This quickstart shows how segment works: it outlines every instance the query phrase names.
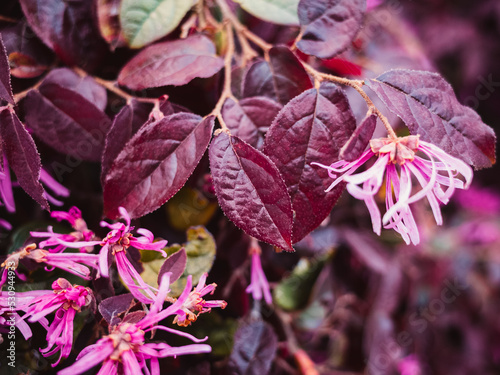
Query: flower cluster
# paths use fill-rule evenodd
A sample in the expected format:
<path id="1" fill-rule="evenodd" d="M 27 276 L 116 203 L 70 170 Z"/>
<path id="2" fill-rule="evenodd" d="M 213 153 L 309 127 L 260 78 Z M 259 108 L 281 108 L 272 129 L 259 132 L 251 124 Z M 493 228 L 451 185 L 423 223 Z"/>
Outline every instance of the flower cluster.
<path id="1" fill-rule="evenodd" d="M 66 242 L 91 241 L 95 239 L 95 236 L 93 232 L 89 230 L 85 221 L 82 217 L 81 211 L 76 207 L 72 207 L 68 212 L 62 211 L 52 211 L 51 216 L 59 221 L 63 220 L 68 221 L 74 230 L 74 231 L 68 234 L 53 233 L 53 227 L 51 226 L 47 227 L 47 232 L 40 232 L 34 231 L 30 232 L 31 236 L 37 238 L 48 238 L 45 240 L 40 242 L 39 246 L 42 248 L 49 248 L 49 251 L 58 253 L 64 251 L 67 247 L 59 242 L 59 240 Z M 80 248 L 80 252 L 90 252 L 93 250 L 93 246 L 84 246 Z"/>
<path id="2" fill-rule="evenodd" d="M 331 190 L 341 182 L 346 182 L 348 192 L 356 198 L 364 201 L 370 213 L 374 232 L 380 235 L 382 224 L 387 228 L 393 229 L 401 235 L 406 243 L 419 244 L 420 236 L 410 205 L 426 197 L 430 205 L 437 224 L 442 225 L 442 217 L 439 204 L 447 204 L 455 189 L 467 189 L 472 181 L 472 169 L 462 161 L 447 154 L 436 146 L 420 140 L 418 136 L 406 136 L 408 137 L 375 139 L 370 141 L 370 148 L 357 159 L 351 162 L 341 160 L 329 166 L 315 164 L 327 169 L 330 176 L 334 181 L 327 190 Z M 382 218 L 375 199 L 382 187 L 385 175 L 386 211 Z M 355 174 L 357 170 L 375 156 L 378 158 L 373 165 L 363 172 Z M 420 183 L 421 189 L 412 195 L 412 176 Z M 457 173 L 461 174 L 466 182 L 457 178 Z M 425 158 L 418 156 L 417 152 L 421 153 Z"/>
<path id="3" fill-rule="evenodd" d="M 151 303 L 154 296 L 155 289 L 144 282 L 142 278 L 132 264 L 127 256 L 127 248 L 132 247 L 137 249 L 158 251 L 166 258 L 166 254 L 163 250 L 167 243 L 164 239 L 153 243 L 154 237 L 153 233 L 141 227 L 135 231 L 143 236 L 137 238 L 130 232 L 135 228 L 130 226 L 131 220 L 127 211 L 123 207 L 119 207 L 119 211 L 126 224 L 120 223 L 115 223 L 111 224 L 104 221 L 101 222 L 101 226 L 109 228 L 111 230 L 102 241 L 76 241 L 68 242 L 61 238 L 54 238 L 60 244 L 72 248 L 81 248 L 98 245 L 102 246 L 99 255 L 99 268 L 100 276 L 109 277 L 109 260 L 110 256 L 114 256 L 119 275 L 135 297 L 140 301 L 144 303 Z"/>
<path id="4" fill-rule="evenodd" d="M 187 326 L 196 320 L 200 314 L 209 312 L 216 307 L 225 308 L 227 303 L 221 300 L 205 300 L 206 296 L 214 292 L 216 284 L 206 284 L 207 274 L 201 276 L 197 286 L 193 290 L 192 277 L 188 276 L 185 288 L 178 298 L 168 297 L 171 272 L 164 272 L 159 288 L 152 287 L 144 281 L 127 253 L 129 248 L 158 251 L 165 257 L 164 248 L 168 242 L 164 240 L 154 241 L 154 234 L 143 228 L 135 230 L 140 236 L 134 235 L 129 214 L 124 208 L 118 208 L 124 222 L 109 223 L 102 221 L 101 226 L 111 229 L 103 240 L 98 240 L 83 219 L 80 210 L 73 206 L 68 212 L 58 211 L 52 213 L 52 217 L 69 222 L 75 231 L 69 234 L 54 233 L 52 226 L 45 232 L 30 232 L 34 238 L 45 238 L 39 245 L 31 244 L 9 255 L 1 267 L 9 266 L 9 270 L 14 270 L 18 276 L 25 277 L 16 271 L 21 262 L 45 264 L 47 270 L 56 267 L 87 279 L 94 277 L 109 277 L 110 258 L 114 257 L 119 276 L 137 300 L 151 306 L 142 313 L 140 320 L 134 313 L 128 314 L 117 324 L 110 326 L 109 334 L 81 352 L 76 363 L 59 373 L 79 374 L 102 362 L 101 374 L 117 373 L 134 374 L 159 374 L 159 358 L 178 355 L 211 352 L 211 347 L 191 335 L 160 325 L 160 321 L 172 315 L 174 325 Z M 0 325 L 7 325 L 5 315 L 15 315 L 17 325 L 27 340 L 33 334 L 27 323 L 39 322 L 47 331 L 47 347 L 39 350 L 45 357 L 60 353 L 55 366 L 70 354 L 73 340 L 73 321 L 78 312 L 95 304 L 93 294 L 88 287 L 70 284 L 67 280 L 59 278 L 52 285 L 52 289 L 17 293 L 15 309 L 10 308 L 7 292 L 0 293 Z M 145 333 L 158 330 L 163 330 L 191 339 L 195 344 L 180 347 L 172 347 L 164 342 L 146 343 Z M 3 270 L 0 287 L 6 282 L 7 269 Z M 99 254 L 91 254 L 95 246 L 101 246 Z M 68 248 L 81 249 L 78 253 L 66 252 Z M 170 301 L 170 306 L 163 310 L 163 303 Z M 97 270 L 92 275 L 91 269 Z M 48 321 L 53 314 L 52 322 Z"/>
<path id="5" fill-rule="evenodd" d="M 15 270 L 16 274 L 21 280 L 26 280 L 25 276 L 18 272 L 17 268 L 22 261 L 39 263 L 45 265 L 48 272 L 54 268 L 59 268 L 85 279 L 91 279 L 91 268 L 97 269 L 98 256 L 94 254 L 56 253 L 52 253 L 46 250 L 37 248 L 36 244 L 30 244 L 9 255 L 4 262 L 0 265 L 3 269 L 0 281 L 0 288 L 6 283 L 8 271 L 5 265 L 10 264 L 14 266 L 9 267 Z"/>
<path id="6" fill-rule="evenodd" d="M 73 340 L 73 323 L 76 313 L 81 311 L 82 308 L 90 306 L 94 303 L 93 295 L 90 289 L 77 285 L 71 285 L 66 279 L 58 278 L 52 285 L 53 291 L 47 290 L 41 290 L 26 292 L 20 292 L 16 294 L 16 310 L 25 312 L 23 316 L 17 319 L 16 324 L 23 321 L 36 322 L 40 322 L 47 330 L 46 340 L 48 344 L 46 348 L 39 350 L 46 358 L 60 351 L 59 359 L 52 366 L 56 366 L 62 358 L 68 357 L 71 351 Z M 0 312 L 8 309 L 8 299 L 4 291 L 0 297 Z M 55 313 L 54 320 L 49 325 L 46 317 L 53 312 Z"/>
<path id="7" fill-rule="evenodd" d="M 187 321 L 193 309 L 205 312 L 216 306 L 225 307 L 225 301 L 205 301 L 198 298 L 214 290 L 211 285 L 205 286 L 206 273 L 201 279 L 195 290 L 191 292 L 192 284 L 192 277 L 188 276 L 186 286 L 179 298 L 162 311 L 162 307 L 169 290 L 169 273 L 163 276 L 157 295 L 154 299 L 148 314 L 138 321 L 134 321 L 126 317 L 119 323 L 110 329 L 110 334 L 100 339 L 97 343 L 86 348 L 80 353 L 74 364 L 58 373 L 60 375 L 78 375 L 102 363 L 99 374 L 146 374 L 159 375 L 160 371 L 158 359 L 167 357 L 190 354 L 207 353 L 211 351 L 211 346 L 204 344 L 198 344 L 208 338 L 198 339 L 189 334 L 157 324 L 167 317 L 173 316 L 179 321 Z M 196 343 L 179 347 L 173 347 L 164 342 L 146 343 L 145 333 L 157 330 L 163 330 L 189 339 Z M 150 363 L 150 369 L 147 364 L 148 359 Z"/>

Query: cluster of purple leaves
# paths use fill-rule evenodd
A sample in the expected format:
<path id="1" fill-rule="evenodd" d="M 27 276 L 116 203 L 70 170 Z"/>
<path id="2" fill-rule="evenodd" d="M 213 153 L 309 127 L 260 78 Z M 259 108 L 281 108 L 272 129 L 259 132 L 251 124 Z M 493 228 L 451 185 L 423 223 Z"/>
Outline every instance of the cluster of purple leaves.
<path id="1" fill-rule="evenodd" d="M 138 52 L 123 47 L 111 52 L 118 44 L 99 35 L 91 2 L 77 1 L 66 3 L 50 0 L 40 2 L 21 0 L 22 13 L 13 5 L 13 19 L 24 19 L 1 29 L 6 52 L 0 55 L 0 97 L 6 102 L 0 113 L 0 132 L 2 151 L 19 185 L 45 209 L 49 208 L 40 178 L 41 162 L 37 147 L 47 156 L 55 176 L 69 176 L 82 165 L 95 177 L 96 163 L 101 165 L 99 177 L 101 188 L 96 188 L 94 217 L 98 219 L 102 199 L 102 213 L 111 220 L 119 217 L 119 207 L 125 207 L 133 218 L 140 218 L 157 210 L 185 186 L 200 192 L 212 202 L 216 201 L 227 218 L 248 235 L 281 249 L 292 251 L 308 242 L 308 251 L 316 247 L 313 230 L 328 219 L 344 188 L 343 183 L 326 192 L 331 181 L 326 170 L 314 167 L 313 163 L 329 165 L 342 159 L 355 158 L 366 148 L 376 129 L 376 117 L 369 116 L 363 122 L 364 112 L 355 106 L 351 93 L 332 83 L 315 84 L 302 63 L 306 61 L 328 72 L 351 74 L 354 66 L 364 78 L 373 76 L 362 64 L 363 55 L 370 57 L 370 46 L 382 54 L 386 50 L 358 29 L 378 11 L 365 13 L 365 1 L 337 1 L 301 0 L 297 9 L 303 35 L 296 45 L 298 51 L 277 43 L 261 58 L 256 58 L 243 67 L 234 60 L 232 74 L 232 96 L 223 103 L 221 114 L 230 132 L 214 130 L 217 124 L 211 110 L 217 101 L 222 77 L 224 43 L 217 39 L 216 31 L 208 29 L 181 39 L 178 32 Z M 495 135 L 474 111 L 459 103 L 450 85 L 437 73 L 402 69 L 389 71 L 364 82 L 391 112 L 402 120 L 410 133 L 477 168 L 490 167 L 495 159 Z M 268 372 L 274 355 L 276 334 L 263 325 L 253 332 L 259 345 L 242 349 L 246 326 L 235 336 L 232 366 L 244 374 L 245 361 L 238 357 L 238 351 L 264 351 L 263 368 Z M 341 246 L 352 247 L 374 272 L 397 278 L 399 273 L 360 245 L 357 236 L 346 230 Z M 239 258 L 246 258 L 245 237 L 235 231 L 223 216 L 211 216 L 221 243 L 229 243 L 232 235 L 237 238 L 226 252 L 240 252 Z M 255 33 L 290 45 L 289 29 L 265 23 L 246 14 L 248 25 Z M 116 79 L 119 85 L 137 98 L 124 102 L 92 77 L 96 76 Z M 393 311 L 381 296 L 360 319 L 369 319 L 381 305 L 387 318 Z M 15 102 L 11 87 L 11 75 L 16 93 L 33 86 L 21 102 Z M 359 271 L 348 278 L 354 285 L 363 281 L 363 272 Z M 344 347 L 344 367 L 358 370 L 363 366 L 350 363 Z M 142 100 L 145 96 L 158 98 L 165 94 L 155 107 Z M 230 264 L 239 264 L 238 255 L 221 255 Z M 70 187 L 84 203 L 84 190 L 76 185 Z M 389 367 L 396 368 L 403 354 L 397 353 Z M 286 270 L 275 265 L 277 281 Z M 380 321 L 366 326 L 368 331 L 380 328 Z M 388 288 L 398 288 L 395 279 L 387 279 Z M 326 263 L 336 272 L 345 259 L 336 264 Z M 369 358 L 376 358 L 377 350 L 369 347 Z M 165 235 L 180 236 L 170 229 L 162 229 Z M 352 148 L 347 156 L 344 146 L 348 141 Z M 358 299 L 369 298 L 365 292 L 356 294 Z M 341 288 L 338 296 L 350 294 Z M 314 354 L 317 349 L 311 345 L 310 352 Z M 55 55 L 60 63 L 54 67 Z M 323 362 L 319 354 L 314 361 Z"/>

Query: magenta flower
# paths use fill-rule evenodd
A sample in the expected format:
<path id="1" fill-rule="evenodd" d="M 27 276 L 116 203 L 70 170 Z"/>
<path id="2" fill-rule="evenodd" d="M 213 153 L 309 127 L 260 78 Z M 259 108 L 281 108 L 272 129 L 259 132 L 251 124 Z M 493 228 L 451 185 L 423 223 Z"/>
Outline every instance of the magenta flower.
<path id="1" fill-rule="evenodd" d="M 10 327 L 13 326 L 20 331 L 24 338 L 27 340 L 32 337 L 32 333 L 31 329 L 27 323 L 15 312 L 9 312 L 2 315 L 0 313 L 0 338 L 2 333 L 6 333 L 10 332 Z"/>
<path id="2" fill-rule="evenodd" d="M 22 319 L 32 322 L 37 322 L 43 319 L 48 315 L 55 311 L 55 316 L 53 321 L 50 325 L 46 326 L 47 332 L 46 339 L 48 344 L 46 348 L 39 350 L 46 358 L 60 351 L 59 359 L 52 366 L 56 366 L 62 358 L 67 358 L 71 351 L 73 340 L 73 323 L 76 313 L 81 311 L 82 308 L 90 306 L 94 301 L 94 297 L 90 289 L 77 285 L 71 285 L 66 279 L 60 278 L 52 283 L 53 291 L 19 292 L 17 298 L 29 297 L 36 296 L 26 303 L 18 303 L 17 310 L 21 310 L 25 312 Z"/>
<path id="3" fill-rule="evenodd" d="M 13 196 L 12 183 L 10 176 L 10 172 L 6 156 L 3 153 L 3 170 L 0 170 L 0 205 L 4 205 L 8 212 L 15 212 L 15 204 Z"/>
<path id="4" fill-rule="evenodd" d="M 399 371 L 401 375 L 419 375 L 421 374 L 421 370 L 420 365 L 415 355 L 412 354 L 400 360 L 397 365 Z"/>
<path id="5" fill-rule="evenodd" d="M 0 219 L 0 227 L 2 227 L 8 230 L 11 230 L 12 228 L 11 224 L 5 220 L 4 219 Z"/>
<path id="6" fill-rule="evenodd" d="M 37 248 L 36 244 L 30 244 L 14 253 L 10 254 L 0 266 L 4 268 L 2 274 L 0 281 L 0 288 L 7 281 L 8 269 L 12 269 L 21 280 L 27 279 L 17 271 L 20 261 L 27 260 L 31 260 L 38 263 L 42 263 L 46 265 L 46 270 L 49 271 L 56 267 L 76 275 L 85 279 L 90 279 L 90 271 L 89 267 L 97 269 L 98 259 L 98 255 L 92 254 L 58 253 L 50 253 L 49 251 Z"/>
<path id="7" fill-rule="evenodd" d="M 251 281 L 246 289 L 246 293 L 252 293 L 252 296 L 255 301 L 261 301 L 263 296 L 267 304 L 272 304 L 272 298 L 268 281 L 262 268 L 260 257 L 261 251 L 259 246 L 253 246 L 249 249 L 252 257 L 251 270 Z"/>
<path id="8" fill-rule="evenodd" d="M 56 196 L 63 197 L 67 197 L 70 195 L 70 191 L 59 183 L 42 167 L 40 173 L 40 181 L 44 186 L 52 191 Z M 45 192 L 44 197 L 51 203 L 57 206 L 62 206 L 64 203 L 58 200 L 51 195 Z"/>
<path id="9" fill-rule="evenodd" d="M 4 205 L 9 213 L 15 212 L 15 204 L 13 196 L 13 186 L 18 185 L 11 180 L 9 166 L 6 156 L 3 153 L 3 170 L 0 170 L 0 205 Z M 56 181 L 43 167 L 40 172 L 40 182 L 46 187 L 52 191 L 56 196 L 67 197 L 69 196 L 69 190 Z M 64 203 L 56 199 L 45 191 L 44 197 L 51 203 L 58 206 L 60 206 Z"/>
<path id="10" fill-rule="evenodd" d="M 91 241 L 95 239 L 95 236 L 93 232 L 89 230 L 85 221 L 82 217 L 81 211 L 76 207 L 72 207 L 68 212 L 62 211 L 52 211 L 51 216 L 59 221 L 65 220 L 69 222 L 75 231 L 68 234 L 53 233 L 53 227 L 51 226 L 47 227 L 47 232 L 30 232 L 31 236 L 38 238 L 48 238 L 45 240 L 40 242 L 39 247 L 44 248 L 50 247 L 48 251 L 58 253 L 63 251 L 68 247 L 58 242 L 59 239 L 66 242 Z M 92 252 L 94 246 L 84 246 L 80 248 L 80 252 Z"/>
<path id="11" fill-rule="evenodd" d="M 223 309 L 227 306 L 227 302 L 220 300 L 215 300 L 207 301 L 201 297 L 203 297 L 208 294 L 213 294 L 214 291 L 217 285 L 213 283 L 209 285 L 205 285 L 208 274 L 204 273 L 200 278 L 198 284 L 195 289 L 188 294 L 186 299 L 175 313 L 176 314 L 173 323 L 185 327 L 196 321 L 200 314 L 210 312 L 212 307 L 213 308 L 219 307 Z M 186 284 L 185 290 L 191 290 L 191 282 Z"/>
<path id="12" fill-rule="evenodd" d="M 72 366 L 58 372 L 59 375 L 78 375 L 102 363 L 101 368 L 97 375 L 112 374 L 125 374 L 136 375 L 143 374 L 160 375 L 160 371 L 158 358 L 171 357 L 190 354 L 207 353 L 211 351 L 211 346 L 204 344 L 199 344 L 207 339 L 197 339 L 191 335 L 157 324 L 162 320 L 170 316 L 181 314 L 187 308 L 193 304 L 189 301 L 194 296 L 191 291 L 192 283 L 191 276 L 188 276 L 186 287 L 180 297 L 171 305 L 165 309 L 161 309 L 167 295 L 169 286 L 169 276 L 168 272 L 162 279 L 159 289 L 148 314 L 137 322 L 127 321 L 127 317 L 120 323 L 111 329 L 111 333 L 101 339 L 97 343 L 86 348 L 81 352 Z M 185 337 L 197 343 L 174 348 L 166 343 L 145 343 L 145 333 L 156 330 L 162 330 Z M 201 295 L 211 292 L 214 290 L 204 285 L 205 280 L 203 277 L 195 291 Z M 147 365 L 148 360 L 150 361 L 150 369 Z"/>
<path id="13" fill-rule="evenodd" d="M 46 293 L 47 291 L 33 291 L 26 293 L 21 292 L 19 293 L 15 293 L 4 291 L 0 293 L 0 331 L 9 331 L 11 326 L 15 326 L 19 330 L 27 341 L 32 335 L 32 332 L 28 324 L 21 318 L 17 312 L 17 310 L 22 310 L 22 307 L 28 306 L 31 301 L 37 297 Z M 48 327 L 48 321 L 43 318 L 40 322 L 44 327 Z"/>
<path id="14" fill-rule="evenodd" d="M 442 219 L 439 203 L 447 204 L 456 188 L 467 189 L 472 181 L 472 169 L 462 161 L 447 154 L 436 146 L 419 140 L 419 136 L 408 136 L 394 139 L 390 138 L 375 139 L 370 141 L 371 148 L 363 153 L 358 159 L 352 162 L 338 161 L 329 166 L 313 163 L 328 170 L 330 177 L 335 179 L 327 191 L 332 189 L 341 182 L 346 182 L 348 192 L 356 198 L 365 201 L 371 217 L 374 232 L 380 235 L 382 223 L 387 228 L 391 228 L 400 233 L 406 243 L 418 244 L 420 240 L 419 232 L 409 205 L 427 197 L 437 224 L 442 225 Z M 375 200 L 384 180 L 384 175 L 386 182 L 386 212 L 382 218 Z M 373 165 L 363 172 L 354 174 L 357 169 L 377 154 L 377 159 Z M 412 174 L 420 185 L 421 189 L 412 195 Z M 456 177 L 458 172 L 465 178 L 465 183 Z M 422 153 L 426 158 L 419 157 L 416 152 Z"/>
<path id="15" fill-rule="evenodd" d="M 119 211 L 126 224 L 120 223 L 110 224 L 106 222 L 101 222 L 101 226 L 112 229 L 102 241 L 85 241 L 68 242 L 59 238 L 55 239 L 62 245 L 73 248 L 78 248 L 97 245 L 102 245 L 99 255 L 99 270 L 101 276 L 108 277 L 109 273 L 108 256 L 114 255 L 119 275 L 128 287 L 135 298 L 144 303 L 151 303 L 154 297 L 154 292 L 157 290 L 145 283 L 126 255 L 126 250 L 131 246 L 137 249 L 159 251 L 165 258 L 167 254 L 162 250 L 168 242 L 164 240 L 153 242 L 154 234 L 147 229 L 141 228 L 135 231 L 143 236 L 135 238 L 131 232 L 134 228 L 130 226 L 130 217 L 127 211 L 123 207 L 119 207 Z"/>

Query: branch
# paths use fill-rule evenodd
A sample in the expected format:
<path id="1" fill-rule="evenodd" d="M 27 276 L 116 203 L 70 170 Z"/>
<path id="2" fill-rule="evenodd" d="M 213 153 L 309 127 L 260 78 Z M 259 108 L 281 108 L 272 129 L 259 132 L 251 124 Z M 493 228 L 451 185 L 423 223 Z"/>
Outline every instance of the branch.
<path id="1" fill-rule="evenodd" d="M 347 86 L 351 87 L 357 91 L 362 97 L 364 99 L 368 106 L 369 113 L 373 113 L 379 117 L 387 131 L 390 138 L 398 138 L 394 130 L 390 124 L 386 116 L 383 115 L 370 98 L 362 88 L 364 85 L 364 80 L 352 80 L 347 78 L 335 76 L 330 74 L 322 73 L 318 71 L 306 63 L 301 61 L 302 64 L 308 73 L 312 75 L 316 82 L 327 81 L 333 82 L 338 84 Z"/>
<path id="2" fill-rule="evenodd" d="M 237 100 L 232 93 L 231 86 L 232 61 L 234 56 L 235 48 L 233 31 L 231 27 L 230 23 L 226 23 L 225 27 L 228 40 L 227 49 L 225 54 L 224 63 L 224 85 L 223 90 L 219 99 L 214 109 L 211 114 L 216 116 L 223 130 L 229 132 L 229 130 L 222 116 L 221 110 L 224 103 L 226 99 L 230 98 L 236 101 Z"/>

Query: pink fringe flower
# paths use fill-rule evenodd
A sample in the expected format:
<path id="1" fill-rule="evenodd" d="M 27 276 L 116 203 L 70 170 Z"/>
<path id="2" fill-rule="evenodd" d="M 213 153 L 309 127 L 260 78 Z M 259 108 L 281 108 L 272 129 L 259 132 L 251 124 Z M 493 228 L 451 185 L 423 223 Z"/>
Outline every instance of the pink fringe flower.
<path id="1" fill-rule="evenodd" d="M 126 224 L 120 223 L 109 224 L 109 223 L 102 221 L 101 226 L 112 229 L 102 241 L 85 241 L 68 242 L 58 238 L 57 241 L 62 245 L 73 248 L 78 248 L 97 245 L 102 245 L 99 255 L 99 266 L 100 276 L 109 277 L 109 267 L 108 256 L 114 255 L 119 275 L 128 287 L 135 298 L 144 303 L 151 303 L 154 297 L 154 293 L 155 289 L 145 283 L 140 275 L 127 257 L 126 252 L 129 247 L 133 247 L 137 249 L 159 251 L 165 258 L 167 254 L 163 250 L 168 241 L 163 240 L 155 242 L 153 233 L 146 229 L 140 228 L 135 231 L 143 236 L 135 238 L 131 232 L 134 228 L 130 226 L 131 219 L 126 209 L 120 206 L 119 211 Z"/>
<path id="2" fill-rule="evenodd" d="M 473 174 L 472 169 L 462 161 L 447 154 L 439 148 L 426 142 L 419 140 L 419 136 L 408 136 L 394 139 L 390 138 L 375 139 L 370 141 L 371 148 L 366 151 L 356 160 L 351 162 L 341 161 L 336 162 L 329 166 L 313 163 L 328 170 L 330 177 L 335 179 L 327 191 L 332 189 L 341 182 L 346 182 L 348 192 L 357 199 L 364 200 L 370 213 L 374 232 L 380 235 L 382 223 L 387 228 L 391 228 L 400 233 L 406 243 L 418 244 L 420 240 L 419 232 L 409 205 L 426 197 L 430 205 L 437 224 L 442 225 L 442 219 L 439 203 L 447 204 L 455 189 L 467 189 L 471 183 Z M 386 185 L 386 211 L 382 218 L 375 199 L 381 188 L 385 177 Z M 374 156 L 379 156 L 374 164 L 362 173 L 354 174 L 358 169 Z M 412 195 L 412 174 L 421 186 L 421 189 Z M 456 177 L 459 172 L 464 177 L 465 183 Z M 416 155 L 417 151 L 421 153 L 427 158 Z"/>
<path id="3" fill-rule="evenodd" d="M 53 321 L 49 326 L 45 325 L 47 332 L 46 339 L 48 344 L 46 348 L 39 350 L 46 357 L 50 356 L 60 351 L 59 359 L 51 366 L 55 367 L 62 358 L 67 358 L 71 351 L 73 340 L 73 322 L 77 312 L 80 312 L 82 308 L 87 307 L 94 303 L 94 299 L 91 289 L 76 285 L 71 285 L 66 279 L 60 278 L 52 283 L 53 292 L 49 290 L 18 293 L 21 298 L 35 296 L 32 300 L 26 303 L 21 303 L 15 308 L 25 312 L 22 319 L 31 322 L 36 322 L 46 318 L 47 315 L 55 312 L 55 316 Z"/>
<path id="4" fill-rule="evenodd" d="M 3 160 L 3 170 L 0 169 L 0 205 L 5 207 L 7 211 L 11 213 L 15 212 L 15 204 L 13 196 L 12 183 L 10 175 L 10 172 L 6 156 L 2 154 Z"/>
<path id="5" fill-rule="evenodd" d="M 421 370 L 420 365 L 415 355 L 412 354 L 400 360 L 397 365 L 398 371 L 399 371 L 401 375 L 421 375 Z"/>
<path id="6" fill-rule="evenodd" d="M 48 292 L 43 290 L 41 291 L 33 291 L 26 293 L 21 292 L 12 294 L 6 291 L 0 292 L 0 326 L 2 327 L 1 331 L 9 331 L 10 326 L 15 326 L 21 333 L 26 340 L 32 337 L 32 332 L 30 328 L 23 318 L 20 317 L 16 310 L 21 309 L 25 306 L 28 306 L 32 300 L 39 296 L 47 293 Z M 48 327 L 48 322 L 45 318 L 40 320 L 40 322 L 44 327 Z"/>
<path id="7" fill-rule="evenodd" d="M 3 171 L 0 167 L 0 206 L 2 205 L 6 207 L 7 211 L 12 213 L 15 212 L 15 204 L 13 196 L 13 186 L 18 185 L 11 180 L 9 166 L 6 156 L 3 153 Z M 68 197 L 70 193 L 69 190 L 56 181 L 43 167 L 40 172 L 40 182 L 57 196 L 64 197 Z M 56 199 L 45 191 L 44 196 L 49 202 L 57 206 L 61 206 L 64 203 Z"/>
<path id="8" fill-rule="evenodd" d="M 53 233 L 53 227 L 51 226 L 47 227 L 47 232 L 30 232 L 31 236 L 38 238 L 48 238 L 45 240 L 40 242 L 39 247 L 44 248 L 50 247 L 48 251 L 58 253 L 63 251 L 68 247 L 58 242 L 59 239 L 66 242 L 91 241 L 95 239 L 95 236 L 93 232 L 89 230 L 85 221 L 82 217 L 81 211 L 76 207 L 71 207 L 68 212 L 62 211 L 52 211 L 51 216 L 59 221 L 63 220 L 68 221 L 75 231 L 68 234 Z M 92 252 L 94 246 L 84 246 L 80 248 L 80 252 Z"/>
<path id="9" fill-rule="evenodd" d="M 204 344 L 198 344 L 208 338 L 198 339 L 186 333 L 170 328 L 158 325 L 161 320 L 174 315 L 178 316 L 186 307 L 191 305 L 192 294 L 191 290 L 192 284 L 191 276 L 188 276 L 186 287 L 180 297 L 171 305 L 162 311 L 162 307 L 169 290 L 169 272 L 162 277 L 159 289 L 148 314 L 137 322 L 127 321 L 127 317 L 112 329 L 110 334 L 100 339 L 97 343 L 86 348 L 78 355 L 77 360 L 74 364 L 58 373 L 60 375 L 78 375 L 102 363 L 101 368 L 97 375 L 119 374 L 136 375 L 143 374 L 160 375 L 159 358 L 202 353 L 207 353 L 211 351 L 211 346 Z M 179 347 L 173 347 L 165 343 L 145 343 L 145 333 L 155 330 L 163 330 L 187 338 L 196 343 Z M 205 278 L 198 283 L 197 292 L 201 294 L 214 290 L 204 285 Z M 148 359 L 150 363 L 150 369 L 147 364 Z"/>
<path id="10" fill-rule="evenodd" d="M 191 287 L 191 283 L 187 283 L 185 289 L 190 291 L 187 297 L 180 307 L 175 313 L 176 314 L 173 323 L 184 327 L 188 326 L 197 319 L 200 314 L 210 312 L 212 307 L 213 308 L 219 307 L 223 309 L 227 306 L 227 302 L 220 300 L 215 300 L 207 301 L 201 297 L 203 297 L 208 294 L 213 294 L 214 291 L 217 285 L 213 283 L 209 285 L 205 285 L 208 274 L 204 273 L 200 278 L 198 284 L 194 290 L 190 292 Z"/>
<path id="11" fill-rule="evenodd" d="M 258 301 L 262 300 L 263 295 L 264 299 L 268 305 L 272 304 L 272 297 L 268 281 L 262 268 L 260 256 L 261 252 L 260 247 L 256 246 L 252 246 L 250 250 L 252 258 L 251 269 L 251 281 L 246 289 L 246 293 L 252 293 L 252 296 L 255 301 Z"/>
<path id="12" fill-rule="evenodd" d="M 17 271 L 20 261 L 25 260 L 31 260 L 38 263 L 42 263 L 46 265 L 46 270 L 49 271 L 56 267 L 76 275 L 85 279 L 90 279 L 90 271 L 89 267 L 97 269 L 98 259 L 98 255 L 92 254 L 58 253 L 50 253 L 49 251 L 37 248 L 36 244 L 31 244 L 14 253 L 10 254 L 0 266 L 3 268 L 2 275 L 0 281 L 0 288 L 4 285 L 7 279 L 8 269 L 14 270 L 16 274 L 21 280 L 27 279 Z"/>

